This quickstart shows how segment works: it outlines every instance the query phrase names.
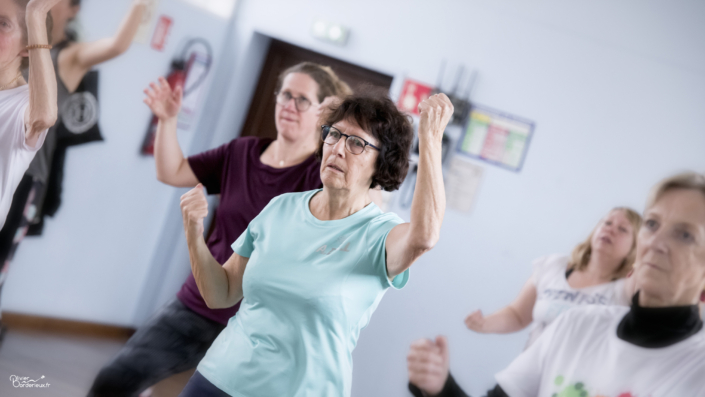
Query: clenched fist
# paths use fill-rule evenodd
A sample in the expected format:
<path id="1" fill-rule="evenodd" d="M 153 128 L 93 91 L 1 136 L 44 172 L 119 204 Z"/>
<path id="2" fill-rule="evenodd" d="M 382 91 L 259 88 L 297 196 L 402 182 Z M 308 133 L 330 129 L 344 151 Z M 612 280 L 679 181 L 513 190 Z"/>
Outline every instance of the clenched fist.
<path id="1" fill-rule="evenodd" d="M 412 343 L 407 359 L 409 378 L 410 383 L 416 386 L 428 395 L 433 396 L 439 394 L 443 389 L 449 374 L 449 362 L 447 340 L 442 336 L 438 336 L 435 341 L 427 339 L 421 339 Z"/>
<path id="2" fill-rule="evenodd" d="M 428 98 L 419 104 L 418 109 L 420 115 L 419 130 L 419 140 L 430 139 L 433 141 L 441 142 L 445 129 L 453 114 L 454 108 L 449 98 L 445 94 L 439 93 Z"/>
<path id="3" fill-rule="evenodd" d="M 208 213 L 208 205 L 203 185 L 199 183 L 195 188 L 182 195 L 180 203 L 183 218 L 185 233 L 186 231 L 187 238 L 191 238 L 203 235 L 204 229 L 204 220 Z"/>
<path id="4" fill-rule="evenodd" d="M 47 12 L 62 0 L 30 0 L 27 4 L 27 11 L 31 11 Z M 38 43 L 41 44 L 47 44 L 45 43 Z"/>
<path id="5" fill-rule="evenodd" d="M 476 310 L 476 311 L 468 315 L 465 320 L 465 323 L 468 329 L 472 330 L 479 333 L 485 333 L 484 327 L 485 323 L 485 319 L 483 314 L 481 310 Z"/>

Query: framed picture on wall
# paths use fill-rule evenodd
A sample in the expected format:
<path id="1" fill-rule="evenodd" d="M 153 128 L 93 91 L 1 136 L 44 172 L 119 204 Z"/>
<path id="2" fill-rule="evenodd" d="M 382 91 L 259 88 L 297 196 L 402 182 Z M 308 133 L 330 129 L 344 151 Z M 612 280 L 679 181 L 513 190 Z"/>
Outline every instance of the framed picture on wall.
<path id="1" fill-rule="evenodd" d="M 420 103 L 432 95 L 433 91 L 433 87 L 429 85 L 412 80 L 406 79 L 400 96 L 397 105 L 400 110 L 419 116 L 418 107 Z"/>
<path id="2" fill-rule="evenodd" d="M 457 150 L 461 154 L 475 158 L 512 171 L 519 172 L 524 162 L 535 126 L 534 122 L 515 116 L 479 105 L 473 105 L 464 126 L 463 134 L 459 140 Z"/>

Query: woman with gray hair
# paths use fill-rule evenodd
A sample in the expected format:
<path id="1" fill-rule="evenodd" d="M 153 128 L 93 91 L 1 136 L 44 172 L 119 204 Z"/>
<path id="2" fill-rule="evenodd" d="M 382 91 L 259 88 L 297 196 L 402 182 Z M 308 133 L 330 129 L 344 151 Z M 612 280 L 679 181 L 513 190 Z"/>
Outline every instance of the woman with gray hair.
<path id="1" fill-rule="evenodd" d="M 649 396 L 654 397 L 705 395 L 705 334 L 698 304 L 705 299 L 705 175 L 689 172 L 665 179 L 654 187 L 647 202 L 643 224 L 638 234 L 634 276 L 636 292 L 632 298 L 631 307 L 609 306 L 585 306 L 568 311 L 556 320 L 533 345 L 496 376 L 499 385 L 489 393 L 490 397 L 508 396 L 516 397 L 587 396 L 599 395 L 609 397 Z M 415 395 L 451 397 L 466 396 L 448 375 L 448 351 L 416 349 L 410 357 L 409 375 Z M 442 390 L 431 390 L 427 385 L 445 383 Z"/>
<path id="2" fill-rule="evenodd" d="M 232 245 L 234 252 L 222 268 L 209 251 L 203 238 L 203 221 L 209 210 L 201 186 L 182 196 L 181 205 L 193 272 L 199 289 L 210 307 L 228 307 L 242 300 L 240 310 L 214 342 L 181 395 L 186 397 L 227 396 L 350 396 L 352 381 L 352 353 L 361 331 L 368 323 L 384 294 L 390 287 L 400 289 L 407 283 L 411 265 L 437 242 L 445 208 L 445 198 L 441 166 L 442 136 L 453 111 L 450 101 L 444 94 L 434 95 L 420 104 L 418 173 L 409 222 L 405 223 L 393 213 L 384 213 L 370 200 L 370 190 L 379 186 L 388 191 L 397 189 L 408 171 L 413 132 L 409 119 L 384 95 L 349 96 L 327 116 L 321 130 L 320 148 L 322 189 L 281 195 L 270 202 Z"/>

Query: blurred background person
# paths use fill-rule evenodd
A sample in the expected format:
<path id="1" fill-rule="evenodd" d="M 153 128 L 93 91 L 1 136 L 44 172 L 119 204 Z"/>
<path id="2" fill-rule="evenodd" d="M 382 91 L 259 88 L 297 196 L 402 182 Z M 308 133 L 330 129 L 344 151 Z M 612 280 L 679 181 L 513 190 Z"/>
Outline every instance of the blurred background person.
<path id="1" fill-rule="evenodd" d="M 564 312 L 574 307 L 587 304 L 628 306 L 633 292 L 633 280 L 629 281 L 625 277 L 631 272 L 635 258 L 636 237 L 641 225 L 641 216 L 631 208 L 619 207 L 610 211 L 596 226 L 585 241 L 575 247 L 570 257 L 563 255 L 551 255 L 539 258 L 533 262 L 533 273 L 513 303 L 497 312 L 485 317 L 479 309 L 466 317 L 465 322 L 468 328 L 479 333 L 509 333 L 521 330 L 534 323 L 526 347 L 530 346 L 540 335 L 546 327 Z"/>
<path id="2" fill-rule="evenodd" d="M 487 397 L 546 397 L 558 395 L 573 395 L 638 396 L 647 395 L 655 397 L 705 395 L 705 381 L 702 376 L 705 366 L 705 334 L 698 304 L 705 300 L 705 175 L 689 172 L 667 178 L 656 185 L 649 196 L 644 214 L 644 223 L 638 232 L 634 279 L 637 292 L 632 298 L 631 307 L 587 305 L 568 311 L 551 324 L 536 342 L 505 369 L 496 375 L 499 385 L 488 393 Z M 448 373 L 448 343 L 441 337 L 434 341 L 418 341 L 413 344 L 408 359 L 410 387 L 415 396 L 466 397 Z"/>
<path id="3" fill-rule="evenodd" d="M 29 165 L 31 160 L 43 143 L 48 129 L 55 121 L 57 112 L 55 103 L 56 94 L 55 83 L 49 54 L 52 21 L 48 10 L 55 1 L 49 0 L 24 1 L 20 0 L 6 0 L 0 3 L 6 41 L 0 49 L 0 158 L 0 226 L 5 223 L 12 196 L 17 188 L 22 175 Z M 34 72 L 28 84 L 22 76 L 21 68 L 31 67 Z"/>
<path id="4" fill-rule="evenodd" d="M 84 77 L 94 66 L 112 59 L 127 51 L 139 26 L 145 8 L 146 0 L 134 0 L 132 7 L 115 36 L 92 42 L 77 42 L 77 34 L 68 26 L 76 17 L 81 7 L 81 0 L 60 0 L 50 9 L 53 21 L 51 58 L 55 76 L 51 79 L 57 83 L 58 109 L 62 109 L 66 100 L 80 85 Z M 51 174 L 63 175 L 63 169 L 52 169 L 52 165 L 63 168 L 63 162 L 59 165 L 53 162 L 58 140 L 56 131 L 62 121 L 60 116 L 49 130 L 42 146 L 37 152 L 21 180 L 12 200 L 7 219 L 0 232 L 0 297 L 10 263 L 22 240 L 31 224 L 41 222 L 43 215 L 42 211 Z M 5 328 L 0 323 L 0 333 Z"/>

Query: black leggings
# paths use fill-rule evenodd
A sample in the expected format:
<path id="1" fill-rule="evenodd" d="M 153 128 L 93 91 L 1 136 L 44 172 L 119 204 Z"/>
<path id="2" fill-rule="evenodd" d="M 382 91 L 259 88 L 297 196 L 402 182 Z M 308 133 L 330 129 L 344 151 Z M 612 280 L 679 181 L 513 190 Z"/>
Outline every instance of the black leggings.
<path id="1" fill-rule="evenodd" d="M 12 257 L 16 248 L 14 242 L 17 231 L 21 226 L 24 215 L 26 205 L 33 186 L 33 178 L 25 174 L 14 193 L 11 205 L 5 223 L 0 231 L 0 270 L 4 267 L 5 263 L 11 261 Z"/>
<path id="2" fill-rule="evenodd" d="M 92 396 L 131 397 L 136 396 L 145 389 L 174 374 L 195 368 L 215 339 L 225 326 L 195 313 L 178 300 L 174 299 L 158 312 L 146 325 L 142 327 L 131 337 L 113 360 L 100 371 L 94 382 L 88 395 Z"/>
<path id="3" fill-rule="evenodd" d="M 43 183 L 34 180 L 31 176 L 25 174 L 14 193 L 10 209 L 7 215 L 5 223 L 0 231 L 0 295 L 8 272 L 10 264 L 19 245 L 26 234 L 30 222 L 29 218 L 34 217 L 36 211 L 38 198 L 43 190 Z"/>
<path id="4" fill-rule="evenodd" d="M 196 371 L 178 397 L 229 397 L 229 395 L 215 386 L 197 371 Z"/>

